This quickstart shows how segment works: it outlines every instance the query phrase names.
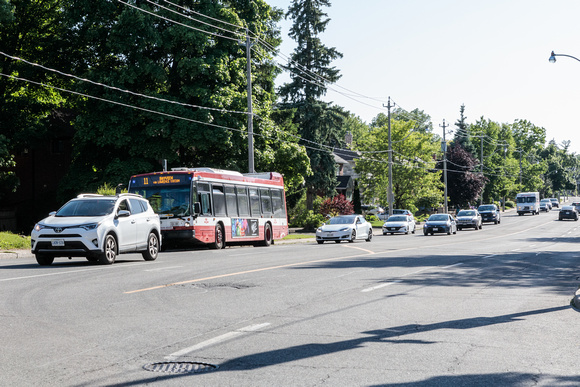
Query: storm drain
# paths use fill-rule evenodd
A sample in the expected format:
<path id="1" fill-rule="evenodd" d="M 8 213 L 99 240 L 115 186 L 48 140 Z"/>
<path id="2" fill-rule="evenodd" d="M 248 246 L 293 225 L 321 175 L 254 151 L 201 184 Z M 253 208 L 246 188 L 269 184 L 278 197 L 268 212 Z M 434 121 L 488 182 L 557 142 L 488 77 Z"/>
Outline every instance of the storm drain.
<path id="1" fill-rule="evenodd" d="M 206 372 L 214 370 L 219 366 L 206 363 L 194 362 L 160 362 L 150 364 L 143 367 L 145 370 L 153 372 L 161 372 L 177 374 L 194 373 L 199 373 Z"/>

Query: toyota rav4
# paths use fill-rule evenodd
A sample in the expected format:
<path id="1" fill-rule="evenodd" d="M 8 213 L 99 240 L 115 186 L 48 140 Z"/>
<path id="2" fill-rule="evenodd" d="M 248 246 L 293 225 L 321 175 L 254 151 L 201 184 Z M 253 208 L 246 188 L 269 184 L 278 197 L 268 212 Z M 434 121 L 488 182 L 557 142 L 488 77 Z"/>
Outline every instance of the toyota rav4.
<path id="1" fill-rule="evenodd" d="M 148 201 L 139 195 L 131 194 L 122 194 L 115 196 L 107 196 L 92 194 L 83 194 L 63 205 L 58 211 L 50 213 L 48 217 L 37 223 L 31 233 L 32 252 L 40 265 L 51 265 L 55 257 L 84 257 L 88 260 L 111 265 L 119 253 L 141 252 L 144 259 L 149 261 L 157 258 L 161 243 L 160 221 L 159 216 L 155 214 Z"/>

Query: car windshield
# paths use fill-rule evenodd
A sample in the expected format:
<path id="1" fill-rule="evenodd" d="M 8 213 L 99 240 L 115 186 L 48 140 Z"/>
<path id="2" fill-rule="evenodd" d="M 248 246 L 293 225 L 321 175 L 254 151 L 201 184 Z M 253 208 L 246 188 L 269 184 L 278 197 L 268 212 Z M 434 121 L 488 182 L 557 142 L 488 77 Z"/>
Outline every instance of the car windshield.
<path id="1" fill-rule="evenodd" d="M 542 198 L 541 203 L 548 203 L 551 201 L 548 199 L 543 199 Z"/>
<path id="2" fill-rule="evenodd" d="M 398 216 L 393 216 L 389 217 L 387 221 L 390 222 L 405 222 L 407 221 L 407 217 L 406 216 L 396 215 Z"/>
<path id="3" fill-rule="evenodd" d="M 433 214 L 435 215 L 431 215 L 428 220 L 431 221 L 447 221 L 448 219 L 448 215 L 444 214 Z"/>
<path id="4" fill-rule="evenodd" d="M 337 216 L 339 217 L 334 217 L 329 220 L 327 224 L 333 225 L 340 224 L 353 224 L 356 218 L 355 216 Z"/>
<path id="5" fill-rule="evenodd" d="M 463 211 L 458 211 L 460 212 L 456 215 L 459 216 L 475 216 L 475 211 L 471 210 L 461 210 Z"/>
<path id="6" fill-rule="evenodd" d="M 108 198 L 106 199 L 97 199 L 73 200 L 68 202 L 56 212 L 56 217 L 82 217 L 103 216 L 109 214 L 113 211 L 116 200 Z"/>
<path id="7" fill-rule="evenodd" d="M 486 211 L 494 211 L 495 209 L 496 208 L 492 205 L 482 205 L 484 206 L 480 206 L 478 209 L 479 212 Z"/>

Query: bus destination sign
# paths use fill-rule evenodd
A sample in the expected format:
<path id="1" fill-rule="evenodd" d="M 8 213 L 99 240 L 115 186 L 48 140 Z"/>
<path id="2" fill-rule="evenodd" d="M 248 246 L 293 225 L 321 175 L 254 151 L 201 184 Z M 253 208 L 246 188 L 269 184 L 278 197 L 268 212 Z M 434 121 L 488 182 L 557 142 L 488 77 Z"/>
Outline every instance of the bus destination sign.
<path id="1" fill-rule="evenodd" d="M 147 187 L 159 185 L 176 185 L 189 184 L 189 176 L 185 174 L 158 174 L 160 175 L 137 176 L 133 178 L 131 182 L 131 186 L 136 187 Z"/>

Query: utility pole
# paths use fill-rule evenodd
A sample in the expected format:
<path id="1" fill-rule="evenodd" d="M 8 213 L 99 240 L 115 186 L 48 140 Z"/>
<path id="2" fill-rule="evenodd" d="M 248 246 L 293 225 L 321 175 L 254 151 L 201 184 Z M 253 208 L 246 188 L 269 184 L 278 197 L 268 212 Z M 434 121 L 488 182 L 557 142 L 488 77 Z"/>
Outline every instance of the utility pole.
<path id="1" fill-rule="evenodd" d="M 446 127 L 450 126 L 445 124 L 445 119 L 443 119 L 443 124 L 438 126 L 443 127 L 443 139 L 441 143 L 441 147 L 443 152 L 443 159 L 444 181 L 444 213 L 447 214 L 448 212 L 448 201 L 447 178 L 447 161 L 446 157 L 447 145 L 445 137 L 446 133 Z"/>
<path id="2" fill-rule="evenodd" d="M 387 106 L 383 105 L 385 107 L 387 107 L 388 111 L 388 197 L 387 197 L 389 209 L 388 210 L 389 218 L 393 213 L 393 189 L 392 166 L 392 151 L 391 128 L 391 108 L 395 105 L 391 105 L 390 97 L 388 97 L 388 102 Z"/>
<path id="3" fill-rule="evenodd" d="M 248 115 L 248 161 L 249 173 L 255 173 L 254 163 L 253 122 L 252 93 L 251 68 L 251 44 L 249 30 L 246 26 L 246 43 L 247 73 L 247 93 Z"/>

